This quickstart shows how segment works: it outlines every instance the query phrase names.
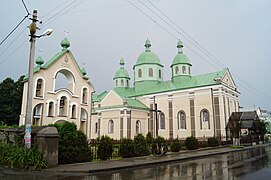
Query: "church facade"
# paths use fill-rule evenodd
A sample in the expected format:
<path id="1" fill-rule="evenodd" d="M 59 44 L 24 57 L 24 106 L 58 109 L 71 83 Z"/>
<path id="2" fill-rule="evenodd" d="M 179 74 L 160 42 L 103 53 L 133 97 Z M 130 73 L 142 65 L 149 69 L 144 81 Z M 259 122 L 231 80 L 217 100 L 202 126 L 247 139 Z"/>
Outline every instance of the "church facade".
<path id="1" fill-rule="evenodd" d="M 70 44 L 67 38 L 66 38 L 61 41 L 62 50 L 53 57 L 45 64 L 42 58 L 38 57 L 36 61 L 37 66 L 34 69 L 33 83 L 32 112 L 32 125 L 42 126 L 50 124 L 61 123 L 65 121 L 74 122 L 77 126 L 77 128 L 86 134 L 89 139 L 90 137 L 91 124 L 90 122 L 92 102 L 91 104 L 93 89 L 93 87 L 86 75 L 86 71 L 83 67 L 82 70 L 77 63 L 73 55 L 69 49 Z M 22 106 L 19 125 L 25 125 L 26 105 L 27 95 L 28 75 L 25 76 Z"/>
<path id="2" fill-rule="evenodd" d="M 196 76 L 192 76 L 191 72 L 192 66 L 188 58 L 183 52 L 183 44 L 180 40 L 177 44 L 178 51 L 172 62 L 171 67 L 172 76 L 170 80 L 164 81 L 163 76 L 163 67 L 158 56 L 151 51 L 151 43 L 148 38 L 145 43 L 145 51 L 139 55 L 136 63 L 133 68 L 134 74 L 134 83 L 132 87 L 130 84 L 130 77 L 124 66 L 125 64 L 123 57 L 120 61 L 120 67 L 117 71 L 113 79 L 114 83 L 114 89 L 93 95 L 93 107 L 91 121 L 91 138 L 95 138 L 102 135 L 107 135 L 115 139 L 128 138 L 133 138 L 136 134 L 141 133 L 145 135 L 149 132 L 155 137 L 160 136 L 167 138 L 185 138 L 189 136 L 200 137 L 226 137 L 226 125 L 232 112 L 239 112 L 239 93 L 232 77 L 228 69 L 224 69 L 220 71 Z"/>

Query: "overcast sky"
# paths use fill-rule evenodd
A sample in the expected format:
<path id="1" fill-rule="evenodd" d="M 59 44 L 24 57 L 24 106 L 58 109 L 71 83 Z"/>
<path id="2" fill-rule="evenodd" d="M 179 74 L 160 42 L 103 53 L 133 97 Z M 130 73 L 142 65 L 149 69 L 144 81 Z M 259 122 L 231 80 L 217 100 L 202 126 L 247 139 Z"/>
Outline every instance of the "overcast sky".
<path id="1" fill-rule="evenodd" d="M 48 28 L 53 28 L 52 36 L 38 39 L 36 45 L 36 57 L 41 55 L 46 62 L 61 49 L 59 42 L 66 36 L 64 30 L 68 29 L 68 38 L 71 44 L 70 48 L 80 67 L 85 67 L 96 92 L 113 89 L 113 77 L 119 66 L 119 59 L 123 56 L 126 62 L 125 66 L 133 80 L 133 73 L 132 68 L 138 57 L 144 50 L 144 42 L 148 36 L 152 43 L 152 51 L 156 53 L 164 66 L 165 81 L 171 78 L 170 65 L 177 52 L 176 43 L 180 33 L 180 37 L 184 44 L 184 52 L 189 58 L 192 65 L 192 74 L 197 75 L 217 71 L 228 67 L 241 93 L 240 98 L 240 104 L 246 110 L 252 110 L 256 107 L 271 110 L 271 82 L 270 77 L 271 53 L 270 49 L 271 39 L 271 0 L 265 0 L 151 0 L 151 4 L 148 0 L 34 0 L 24 0 L 28 10 L 32 13 L 34 9 L 38 9 L 38 19 L 44 22 L 38 26 L 42 29 L 37 33 L 40 34 Z M 0 47 L 0 82 L 9 76 L 15 80 L 28 72 L 29 47 L 27 26 L 30 22 L 27 18 Z M 1 42 L 10 32 L 27 14 L 21 0 L 2 0 L 0 8 L 1 23 L 0 40 Z"/>

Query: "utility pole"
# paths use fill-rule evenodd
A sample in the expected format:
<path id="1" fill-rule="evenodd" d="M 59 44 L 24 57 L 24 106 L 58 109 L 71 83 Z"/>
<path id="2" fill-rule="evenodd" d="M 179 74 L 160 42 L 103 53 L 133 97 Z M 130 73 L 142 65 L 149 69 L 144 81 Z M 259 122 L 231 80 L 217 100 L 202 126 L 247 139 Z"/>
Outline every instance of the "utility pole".
<path id="1" fill-rule="evenodd" d="M 32 118 L 32 109 L 33 89 L 33 70 L 34 64 L 35 48 L 36 34 L 37 26 L 36 28 L 37 16 L 37 10 L 34 10 L 33 13 L 33 17 L 31 18 L 32 22 L 29 27 L 30 33 L 30 51 L 29 60 L 28 79 L 27 99 L 26 115 L 25 120 L 25 138 L 24 136 L 25 142 L 25 148 L 27 149 L 31 148 L 31 134 L 32 128 L 31 130 Z"/>

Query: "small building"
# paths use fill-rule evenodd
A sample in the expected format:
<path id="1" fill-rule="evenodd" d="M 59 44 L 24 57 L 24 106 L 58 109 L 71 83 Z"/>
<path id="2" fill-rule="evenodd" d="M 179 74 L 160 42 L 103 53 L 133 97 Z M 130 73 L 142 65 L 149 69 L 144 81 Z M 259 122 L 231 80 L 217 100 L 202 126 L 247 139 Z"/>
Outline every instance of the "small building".
<path id="1" fill-rule="evenodd" d="M 90 123 L 92 107 L 92 102 L 91 102 L 93 90 L 93 86 L 90 81 L 84 68 L 80 68 L 72 53 L 69 49 L 70 44 L 69 40 L 66 38 L 61 41 L 62 50 L 52 57 L 48 62 L 44 63 L 44 60 L 39 56 L 36 61 L 36 66 L 34 69 L 33 86 L 33 93 L 32 102 L 33 106 L 32 111 L 32 125 L 40 126 L 45 125 L 64 122 L 65 121 L 74 122 L 80 130 L 86 134 L 89 139 L 90 137 L 90 130 L 91 123 Z M 25 76 L 21 113 L 19 125 L 25 125 L 26 105 L 27 95 L 28 75 Z"/>

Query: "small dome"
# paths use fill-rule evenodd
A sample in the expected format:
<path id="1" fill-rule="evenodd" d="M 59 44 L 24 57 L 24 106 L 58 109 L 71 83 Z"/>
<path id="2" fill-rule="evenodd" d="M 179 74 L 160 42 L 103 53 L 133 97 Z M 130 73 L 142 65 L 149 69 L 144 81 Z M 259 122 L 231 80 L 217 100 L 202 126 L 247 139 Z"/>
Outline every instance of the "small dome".
<path id="1" fill-rule="evenodd" d="M 42 66 L 40 65 L 44 64 L 44 61 L 40 55 L 36 60 L 35 62 L 38 66 Z"/>
<path id="2" fill-rule="evenodd" d="M 115 74 L 114 79 L 113 77 L 114 80 L 118 78 L 123 78 L 130 79 L 128 71 L 124 68 L 125 63 L 123 58 L 121 58 L 120 61 L 120 63 L 119 63 L 121 67 L 120 68 Z"/>
<path id="3" fill-rule="evenodd" d="M 66 48 L 70 47 L 70 43 L 68 39 L 67 38 L 66 36 L 61 42 L 62 43 L 60 43 L 63 48 L 64 49 L 68 49 Z"/>
<path id="4" fill-rule="evenodd" d="M 174 59 L 172 64 L 171 67 L 178 64 L 187 64 L 191 66 L 191 65 L 187 56 L 183 54 L 177 54 Z"/>
<path id="5" fill-rule="evenodd" d="M 143 64 L 160 64 L 160 61 L 157 55 L 150 50 L 151 43 L 149 39 L 148 38 L 145 42 L 145 48 L 146 46 L 145 52 L 141 53 L 138 58 L 136 63 L 135 66 Z"/>

